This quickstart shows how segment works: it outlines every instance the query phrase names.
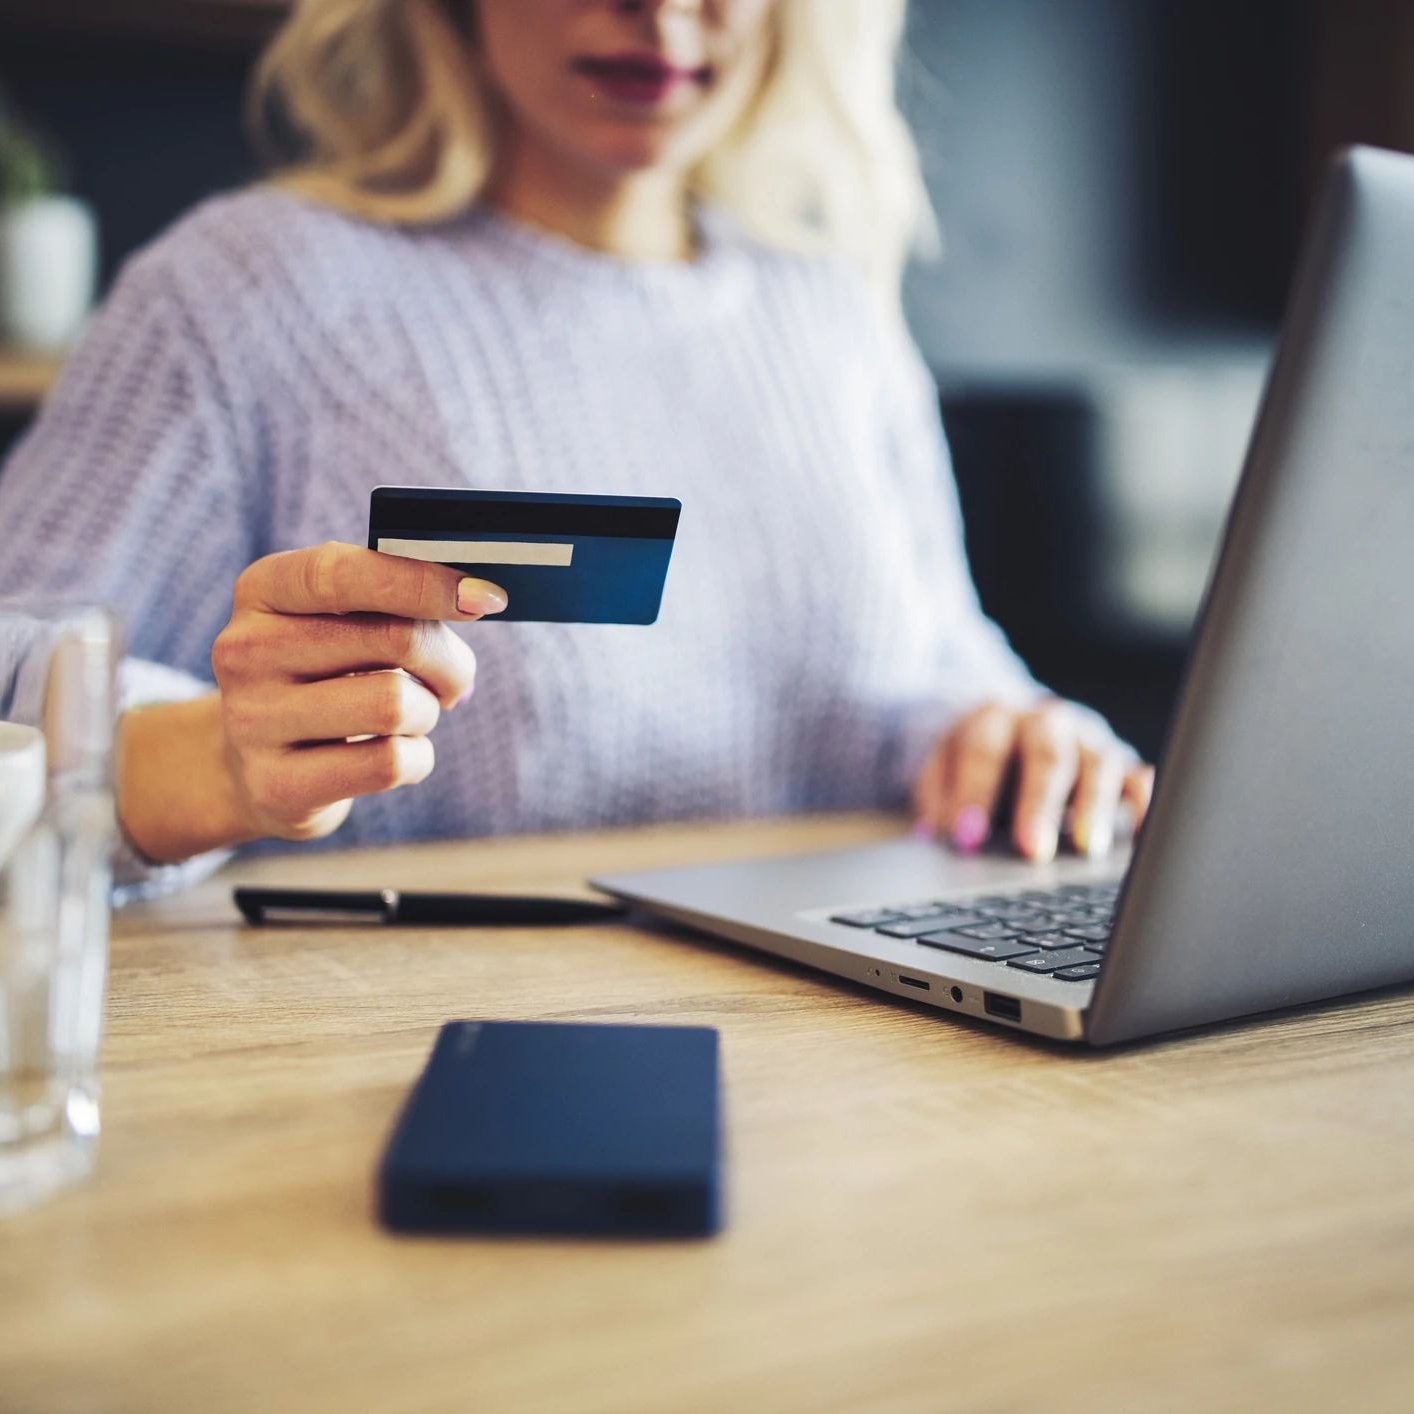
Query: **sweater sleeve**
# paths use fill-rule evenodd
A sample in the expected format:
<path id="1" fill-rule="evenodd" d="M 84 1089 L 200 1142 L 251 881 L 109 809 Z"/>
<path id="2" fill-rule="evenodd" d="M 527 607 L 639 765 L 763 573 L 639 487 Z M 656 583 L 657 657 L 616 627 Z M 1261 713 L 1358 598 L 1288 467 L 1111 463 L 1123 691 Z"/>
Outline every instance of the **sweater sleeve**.
<path id="1" fill-rule="evenodd" d="M 988 701 L 1023 709 L 1052 694 L 1032 674 L 1009 644 L 1001 628 L 983 613 L 968 567 L 960 507 L 941 417 L 937 385 L 929 368 L 900 327 L 881 363 L 889 376 L 884 393 L 890 459 L 905 503 L 917 511 L 912 520 L 916 553 L 921 556 L 936 599 L 932 607 L 942 628 L 931 670 L 932 691 L 899 708 L 889 766 L 889 786 L 898 798 L 906 799 L 929 751 L 940 735 L 961 716 Z M 1070 703 L 1083 730 L 1099 739 L 1116 740 L 1103 716 L 1085 704 Z M 1136 760 L 1138 752 L 1121 740 L 1118 748 Z"/>
<path id="2" fill-rule="evenodd" d="M 253 555 L 251 489 L 242 479 L 233 404 L 165 262 L 142 257 L 128 267 L 87 331 L 39 416 L 0 471 L 0 597 L 91 600 L 118 611 L 128 652 L 120 673 L 120 706 L 123 710 L 209 691 L 209 646 L 229 613 L 232 584 Z M 176 866 L 152 866 L 123 840 L 114 865 L 119 898 L 181 885 L 212 870 L 227 856 L 219 852 Z"/>
<path id="3" fill-rule="evenodd" d="M 1006 640 L 1003 631 L 983 612 L 968 568 L 959 501 L 940 414 L 937 385 L 924 361 L 902 329 L 884 332 L 882 396 L 889 457 L 903 505 L 910 506 L 914 551 L 925 571 L 933 602 L 927 607 L 939 628 L 934 657 L 924 678 L 932 685 L 925 694 L 898 707 L 888 776 L 891 793 L 905 799 L 927 754 L 940 734 L 965 713 L 991 700 L 1022 709 L 1047 694 Z"/>

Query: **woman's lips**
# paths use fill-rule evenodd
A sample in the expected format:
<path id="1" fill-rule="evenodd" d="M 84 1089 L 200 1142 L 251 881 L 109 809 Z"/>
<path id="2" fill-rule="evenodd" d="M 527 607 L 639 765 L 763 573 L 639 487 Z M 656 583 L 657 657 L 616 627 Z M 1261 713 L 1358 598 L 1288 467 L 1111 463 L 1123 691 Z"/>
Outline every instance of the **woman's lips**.
<path id="1" fill-rule="evenodd" d="M 680 87 L 705 81 L 708 72 L 705 67 L 693 68 L 675 65 L 653 53 L 585 57 L 574 61 L 574 70 L 590 80 L 597 89 L 611 98 L 622 102 L 647 106 L 661 104 Z"/>

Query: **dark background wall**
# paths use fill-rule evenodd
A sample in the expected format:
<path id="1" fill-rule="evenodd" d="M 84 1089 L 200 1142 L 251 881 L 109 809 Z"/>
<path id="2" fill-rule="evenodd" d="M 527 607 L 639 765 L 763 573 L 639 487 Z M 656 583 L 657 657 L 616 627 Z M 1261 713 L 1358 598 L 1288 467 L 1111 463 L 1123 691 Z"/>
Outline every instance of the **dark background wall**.
<path id="1" fill-rule="evenodd" d="M 1397 0 L 914 0 L 901 77 L 904 106 L 916 128 L 946 240 L 945 259 L 910 273 L 906 304 L 915 334 L 938 374 L 982 599 L 1047 680 L 1102 707 L 1148 753 L 1159 746 L 1190 622 L 1236 470 L 1309 204 L 1327 153 L 1343 140 L 1414 147 L 1414 4 Z M 252 179 L 257 168 L 242 132 L 242 95 L 254 55 L 281 8 L 270 0 L 0 0 L 0 88 L 68 153 L 76 191 L 93 202 L 101 219 L 105 283 L 127 255 L 202 196 Z M 0 425 L 0 447 L 21 429 L 15 417 Z"/>
<path id="2" fill-rule="evenodd" d="M 203 39 L 197 30 L 145 30 L 6 18 L 0 7 L 0 86 L 17 109 L 43 128 L 70 160 L 74 189 L 97 207 L 102 227 L 103 280 L 106 285 L 123 259 L 203 195 L 249 180 L 257 171 L 241 123 L 243 92 L 256 41 Z"/>

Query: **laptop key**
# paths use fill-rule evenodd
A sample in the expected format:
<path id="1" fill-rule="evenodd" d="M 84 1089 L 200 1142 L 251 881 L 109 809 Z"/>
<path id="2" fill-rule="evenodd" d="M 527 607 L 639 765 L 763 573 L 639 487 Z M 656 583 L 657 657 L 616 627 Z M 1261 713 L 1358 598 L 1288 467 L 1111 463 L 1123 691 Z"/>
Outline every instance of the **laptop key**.
<path id="1" fill-rule="evenodd" d="M 1014 917 L 1029 917 L 1037 911 L 1032 904 L 1021 902 L 1014 902 L 989 904 L 984 901 L 979 901 L 977 905 L 978 910 L 998 919 L 1010 919 Z"/>
<path id="2" fill-rule="evenodd" d="M 1064 950 L 1042 951 L 1031 956 L 1011 959 L 1008 965 L 1037 973 L 1052 973 L 1067 968 L 1100 961 L 1100 955 L 1085 949 L 1078 948 Z"/>
<path id="3" fill-rule="evenodd" d="M 936 916 L 956 918 L 960 923 L 989 919 L 993 916 L 989 912 L 968 907 L 940 903 L 933 909 Z"/>
<path id="4" fill-rule="evenodd" d="M 988 941 L 1009 940 L 1019 938 L 1019 932 L 1005 924 L 993 922 L 984 922 L 971 926 L 950 926 L 945 931 L 958 934 L 970 939 Z"/>
<path id="5" fill-rule="evenodd" d="M 1026 935 L 1026 941 L 1041 949 L 1050 950 L 1065 948 L 1075 948 L 1076 940 L 1059 932 L 1052 931 L 1043 933 L 1031 933 Z"/>
<path id="6" fill-rule="evenodd" d="M 1100 969 L 1100 964 L 1096 962 L 1082 964 L 1057 970 L 1052 975 L 1061 980 L 1074 981 L 1090 980 L 1098 976 Z"/>
<path id="7" fill-rule="evenodd" d="M 1111 927 L 1104 925 L 1092 924 L 1064 929 L 1065 934 L 1074 939 L 1082 941 L 1107 941 L 1111 932 Z"/>
<path id="8" fill-rule="evenodd" d="M 1069 896 L 1079 902 L 1090 903 L 1107 900 L 1114 897 L 1118 890 L 1118 886 L 1091 884 L 1093 885 L 1077 886 Z"/>
<path id="9" fill-rule="evenodd" d="M 1054 932 L 1059 926 L 1050 915 L 1036 915 L 1022 918 L 1013 917 L 1005 920 L 1006 926 L 1018 931 L 1028 933 L 1045 933 Z"/>
<path id="10" fill-rule="evenodd" d="M 937 932 L 919 937 L 917 941 L 922 944 L 967 955 L 984 960 L 1004 962 L 1031 954 L 1035 951 L 1026 941 L 1005 939 L 987 940 L 972 939 L 953 932 Z"/>
<path id="11" fill-rule="evenodd" d="M 911 918 L 901 919 L 878 927 L 876 931 L 884 936 L 895 938 L 914 938 L 922 934 L 964 924 L 985 925 L 987 921 L 982 915 L 974 914 L 937 913 L 925 918 Z"/>
<path id="12" fill-rule="evenodd" d="M 829 921 L 852 927 L 873 929 L 881 925 L 898 919 L 904 915 L 898 908 L 874 908 L 870 909 L 832 915 Z"/>

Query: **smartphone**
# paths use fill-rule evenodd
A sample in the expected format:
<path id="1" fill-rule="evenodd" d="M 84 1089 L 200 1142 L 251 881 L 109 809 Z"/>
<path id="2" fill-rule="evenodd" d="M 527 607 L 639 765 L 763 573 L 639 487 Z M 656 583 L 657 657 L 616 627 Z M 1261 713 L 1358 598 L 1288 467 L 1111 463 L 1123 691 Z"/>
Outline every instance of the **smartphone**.
<path id="1" fill-rule="evenodd" d="M 446 1023 L 391 1135 L 378 1176 L 380 1219 L 391 1229 L 410 1232 L 541 1233 L 636 1237 L 706 1236 L 720 1229 L 722 1206 L 718 1034 L 712 1028 L 465 1020 Z"/>

